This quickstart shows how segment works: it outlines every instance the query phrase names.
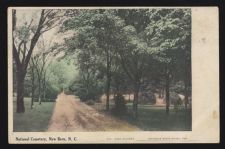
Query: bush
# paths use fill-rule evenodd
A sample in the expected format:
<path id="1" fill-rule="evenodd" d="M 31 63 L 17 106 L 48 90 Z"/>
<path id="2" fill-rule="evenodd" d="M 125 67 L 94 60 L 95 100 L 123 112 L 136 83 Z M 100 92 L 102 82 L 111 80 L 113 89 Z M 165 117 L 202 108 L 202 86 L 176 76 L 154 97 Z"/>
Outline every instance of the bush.
<path id="1" fill-rule="evenodd" d="M 87 100 L 85 103 L 88 105 L 94 105 L 95 103 L 95 101 L 93 100 Z"/>
<path id="2" fill-rule="evenodd" d="M 171 104 L 177 104 L 177 101 L 180 99 L 177 93 L 175 92 L 170 92 L 170 96 Z"/>
<path id="3" fill-rule="evenodd" d="M 98 100 L 100 96 L 102 93 L 103 87 L 101 85 L 97 84 L 91 84 L 87 90 L 86 86 L 81 82 L 77 81 L 78 82 L 74 82 L 69 88 L 70 91 L 74 93 L 74 94 L 80 98 L 80 100 L 84 102 L 88 100 L 94 100 L 94 101 Z"/>
<path id="4" fill-rule="evenodd" d="M 142 104 L 155 104 L 156 102 L 155 96 L 154 96 L 153 92 L 145 92 L 141 93 L 141 95 L 139 97 L 139 103 Z"/>
<path id="5" fill-rule="evenodd" d="M 177 82 L 172 85 L 171 84 L 170 90 L 171 92 L 182 93 L 184 92 L 184 85 L 183 81 L 178 81 L 180 82 Z"/>

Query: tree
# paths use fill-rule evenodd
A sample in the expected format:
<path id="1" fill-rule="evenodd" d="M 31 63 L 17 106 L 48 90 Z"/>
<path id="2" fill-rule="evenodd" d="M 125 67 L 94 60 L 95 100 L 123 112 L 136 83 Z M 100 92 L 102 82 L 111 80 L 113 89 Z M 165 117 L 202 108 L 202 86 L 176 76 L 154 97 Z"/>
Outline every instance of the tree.
<path id="1" fill-rule="evenodd" d="M 95 48 L 91 46 L 92 44 L 88 42 L 86 42 L 90 47 L 85 48 L 78 51 L 77 55 L 77 59 L 76 63 L 79 70 L 80 78 L 80 82 L 83 87 L 83 88 L 85 91 L 85 95 L 82 99 L 85 101 L 86 100 L 94 99 L 95 101 L 95 94 L 93 94 L 94 87 L 96 87 L 95 85 L 98 80 L 97 78 L 98 68 L 97 70 L 98 65 L 97 60 L 98 62 L 98 57 L 99 56 L 95 55 Z"/>
<path id="2" fill-rule="evenodd" d="M 48 67 L 48 71 L 46 73 L 46 78 L 47 82 L 46 83 L 46 87 L 48 84 L 48 88 L 45 90 L 49 89 L 52 90 L 52 97 L 50 98 L 56 97 L 59 92 L 62 92 L 63 87 L 65 91 L 67 90 L 73 81 L 75 77 L 74 75 L 76 72 L 74 68 L 74 64 L 73 66 L 70 61 L 64 57 L 63 59 L 59 58 L 58 59 L 54 59 Z"/>
<path id="3" fill-rule="evenodd" d="M 52 41 L 51 39 L 47 45 L 45 38 L 44 40 L 43 36 L 40 41 L 39 39 L 39 42 L 37 42 L 38 53 L 36 53 L 36 55 L 31 58 L 33 67 L 35 68 L 37 76 L 38 82 L 38 100 L 40 105 L 42 100 L 41 101 L 42 93 L 44 98 L 45 98 L 45 88 L 46 74 L 47 68 L 51 62 L 52 61 L 55 48 L 51 46 Z"/>
<path id="4" fill-rule="evenodd" d="M 105 85 L 105 92 L 107 96 L 106 105 L 106 109 L 109 110 L 109 97 L 111 89 L 114 89 L 114 93 L 123 90 L 130 90 L 131 86 L 127 81 L 132 82 L 134 96 L 133 105 L 133 115 L 137 119 L 138 109 L 139 92 L 153 82 L 157 82 L 157 88 L 160 88 L 161 92 L 165 89 L 166 91 L 166 110 L 169 114 L 170 94 L 170 87 L 175 81 L 186 80 L 186 86 L 190 87 L 190 79 L 184 79 L 190 77 L 190 33 L 190 11 L 187 9 L 115 9 L 113 10 L 95 9 L 93 10 L 76 10 L 76 15 L 69 18 L 63 25 L 62 30 L 65 31 L 73 31 L 74 35 L 66 39 L 65 42 L 69 52 L 79 53 L 78 62 L 79 70 L 85 81 L 83 83 L 86 89 L 86 93 L 90 91 L 89 87 L 90 75 L 96 76 L 98 72 L 106 78 Z M 125 82 L 121 84 L 121 78 L 127 78 Z M 124 73 L 129 78 L 123 77 Z"/>
<path id="5" fill-rule="evenodd" d="M 118 45 L 118 47 L 116 48 L 119 55 L 122 67 L 129 78 L 132 82 L 133 86 L 134 97 L 133 104 L 133 115 L 136 119 L 138 116 L 138 96 L 140 89 L 140 87 L 144 77 L 146 76 L 146 70 L 148 70 L 150 65 L 149 65 L 152 60 L 150 55 L 147 52 L 148 46 L 145 40 L 144 35 L 144 30 L 148 24 L 149 22 L 148 9 L 138 10 L 139 9 L 126 10 L 122 10 L 122 9 L 117 12 L 119 16 L 125 20 L 125 25 L 122 30 L 122 35 L 120 36 L 121 38 L 116 45 Z"/>
<path id="6" fill-rule="evenodd" d="M 85 37 L 89 36 L 88 39 L 91 40 L 96 41 L 99 52 L 98 55 L 101 60 L 103 60 L 102 62 L 106 64 L 106 68 L 105 72 L 106 78 L 106 86 L 105 88 L 107 97 L 106 102 L 106 110 L 109 110 L 109 98 L 112 74 L 111 69 L 115 47 L 117 36 L 120 30 L 123 25 L 123 21 L 117 16 L 114 10 L 106 10 L 101 9 L 97 10 L 80 10 L 77 16 L 76 16 L 64 24 L 66 29 L 71 29 L 75 30 L 78 35 L 78 39 L 80 34 L 86 34 Z M 81 42 L 79 43 L 81 44 L 85 44 L 85 40 Z M 75 50 L 76 46 L 74 46 Z"/>
<path id="7" fill-rule="evenodd" d="M 115 53 L 115 50 L 119 34 L 119 32 L 123 26 L 124 25 L 123 20 L 116 16 L 116 12 L 113 10 L 99 10 L 99 13 L 95 15 L 92 19 L 94 28 L 95 28 L 96 32 L 94 32 L 98 42 L 98 46 L 102 49 L 103 53 L 102 52 L 105 61 L 106 63 L 106 80 L 107 78 L 106 85 L 106 97 L 107 95 L 106 102 L 106 110 L 109 110 L 109 99 L 111 83 L 112 73 L 112 65 Z"/>
<path id="8" fill-rule="evenodd" d="M 164 68 L 162 68 L 162 72 L 164 75 L 165 80 L 166 98 L 166 113 L 169 114 L 170 98 L 169 100 L 170 94 L 169 90 L 172 78 L 173 78 L 182 72 L 183 78 L 188 78 L 186 74 L 190 73 L 190 67 L 191 66 L 184 62 L 188 62 L 190 64 L 190 36 L 191 32 L 190 27 L 191 24 L 190 19 L 190 9 L 160 9 L 155 11 L 151 18 L 151 22 L 146 29 L 146 34 L 148 42 L 149 47 L 150 47 L 149 51 L 154 55 L 154 57 L 158 62 L 163 64 Z M 185 68 L 189 69 L 189 70 L 184 72 Z"/>
<path id="9" fill-rule="evenodd" d="M 34 67 L 33 63 L 34 64 L 33 62 L 33 58 L 31 58 L 32 60 L 31 59 L 32 63 L 30 61 L 29 67 L 30 65 L 31 73 L 31 83 L 32 81 L 31 88 L 31 109 L 33 109 L 34 98 L 35 90 L 35 75 L 34 70 L 35 72 Z"/>
<path id="10" fill-rule="evenodd" d="M 25 22 L 23 26 L 17 26 L 17 18 L 16 13 L 18 12 L 14 9 L 13 11 L 12 9 L 12 19 L 13 41 L 13 57 L 15 61 L 17 72 L 16 70 L 17 80 L 17 113 L 21 113 L 25 112 L 23 97 L 24 99 L 24 80 L 27 72 L 27 68 L 32 54 L 36 44 L 40 36 L 45 32 L 57 26 L 60 19 L 60 16 L 58 15 L 59 10 L 45 9 L 41 9 L 39 20 L 35 20 L 35 18 L 32 18 L 29 23 Z"/>
<path id="11" fill-rule="evenodd" d="M 140 89 L 141 84 L 143 83 L 143 79 L 145 76 L 145 71 L 148 67 L 149 69 L 148 62 L 151 61 L 151 57 L 149 57 L 145 51 L 147 47 L 140 45 L 145 43 L 131 41 L 130 45 L 128 47 L 118 51 L 119 52 L 121 64 L 123 69 L 131 81 L 133 85 L 134 98 L 133 101 L 133 115 L 136 119 L 138 116 L 138 96 Z M 136 43 L 131 43 L 134 42 Z"/>

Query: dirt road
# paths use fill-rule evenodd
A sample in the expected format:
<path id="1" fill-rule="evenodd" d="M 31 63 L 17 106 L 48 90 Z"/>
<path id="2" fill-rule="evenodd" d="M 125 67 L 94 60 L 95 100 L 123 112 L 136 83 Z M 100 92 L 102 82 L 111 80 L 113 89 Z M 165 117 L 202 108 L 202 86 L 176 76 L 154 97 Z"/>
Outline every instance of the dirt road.
<path id="1" fill-rule="evenodd" d="M 74 96 L 61 93 L 57 97 L 52 117 L 49 124 L 48 131 L 52 131 L 56 132 L 61 131 L 136 131 L 140 129 L 130 124 L 125 121 L 120 120 L 114 117 L 100 113 L 98 111 L 91 107 L 81 102 Z"/>

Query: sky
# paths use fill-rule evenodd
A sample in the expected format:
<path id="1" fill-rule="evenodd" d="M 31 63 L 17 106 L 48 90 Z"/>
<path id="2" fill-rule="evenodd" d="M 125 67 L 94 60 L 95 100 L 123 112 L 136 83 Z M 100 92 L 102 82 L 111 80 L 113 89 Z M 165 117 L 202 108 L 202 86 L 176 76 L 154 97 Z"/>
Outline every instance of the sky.
<path id="1" fill-rule="evenodd" d="M 41 12 L 41 9 L 17 9 L 16 15 L 17 19 L 17 27 L 21 26 L 25 24 L 26 21 L 28 25 L 31 21 L 33 19 L 32 25 L 37 24 L 39 20 Z M 48 45 L 51 43 L 52 46 L 55 43 L 59 43 L 59 44 L 64 42 L 64 38 L 69 36 L 71 35 L 71 31 L 70 33 L 61 33 L 61 34 L 57 32 L 59 28 L 58 26 L 50 30 L 43 33 L 39 40 L 39 42 L 41 38 L 44 39 L 45 44 Z M 33 55 L 37 54 L 40 51 L 36 45 L 33 52 Z M 62 55 L 57 55 L 60 56 Z"/>
<path id="2" fill-rule="evenodd" d="M 33 19 L 32 25 L 37 25 L 40 17 L 41 11 L 41 9 L 33 9 L 35 10 L 29 9 L 17 9 L 16 15 L 17 19 L 16 26 L 18 27 L 23 26 L 27 21 L 27 24 L 30 24 L 31 20 Z M 56 27 L 52 29 L 43 33 L 42 35 L 39 39 L 39 41 L 43 39 L 46 45 L 49 45 L 49 43 L 55 43 L 59 43 L 59 44 L 64 42 L 64 38 L 67 37 L 71 36 L 71 33 L 73 34 L 73 32 L 61 33 L 58 33 L 58 31 L 59 27 Z M 78 73 L 72 61 L 68 64 L 67 68 L 72 72 L 70 73 L 69 74 L 68 79 L 70 79 L 74 78 L 77 74 Z M 56 56 L 52 59 L 53 58 L 48 58 L 53 60 L 49 60 L 49 62 L 53 64 L 58 63 L 60 63 L 57 58 L 63 55 L 65 53 L 60 53 L 60 54 Z M 37 43 L 34 49 L 33 54 L 33 55 L 38 54 L 40 50 L 38 48 Z"/>

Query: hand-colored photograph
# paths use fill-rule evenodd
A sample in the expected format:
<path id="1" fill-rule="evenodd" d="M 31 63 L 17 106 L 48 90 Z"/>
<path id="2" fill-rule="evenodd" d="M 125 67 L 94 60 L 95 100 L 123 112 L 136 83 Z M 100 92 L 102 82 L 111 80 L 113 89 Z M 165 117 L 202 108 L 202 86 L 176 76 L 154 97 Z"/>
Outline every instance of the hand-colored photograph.
<path id="1" fill-rule="evenodd" d="M 114 8 L 106 9 L 12 9 L 13 77 L 13 132 L 48 132 L 120 131 L 192 131 L 192 106 L 191 37 L 192 31 L 191 22 L 192 14 L 190 8 L 170 8 L 118 9 Z"/>

